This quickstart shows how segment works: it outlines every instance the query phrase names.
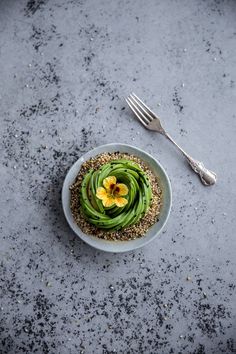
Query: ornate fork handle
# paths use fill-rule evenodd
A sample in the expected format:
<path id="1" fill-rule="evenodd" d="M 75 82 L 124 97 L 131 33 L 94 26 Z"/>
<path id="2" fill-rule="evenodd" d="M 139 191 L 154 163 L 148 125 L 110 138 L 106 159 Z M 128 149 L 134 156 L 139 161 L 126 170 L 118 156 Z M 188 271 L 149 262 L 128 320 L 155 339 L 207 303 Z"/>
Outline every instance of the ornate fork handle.
<path id="1" fill-rule="evenodd" d="M 199 176 L 201 180 L 204 185 L 208 186 L 212 185 L 216 183 L 216 175 L 213 171 L 206 169 L 203 163 L 194 159 L 190 157 L 186 159 L 195 173 L 196 172 Z"/>
<path id="2" fill-rule="evenodd" d="M 172 139 L 170 135 L 163 130 L 162 134 L 168 138 L 182 153 L 186 158 L 193 171 L 198 174 L 203 184 L 206 186 L 214 185 L 216 182 L 216 174 L 212 171 L 207 169 L 202 162 L 199 161 L 194 159 L 189 155 Z"/>

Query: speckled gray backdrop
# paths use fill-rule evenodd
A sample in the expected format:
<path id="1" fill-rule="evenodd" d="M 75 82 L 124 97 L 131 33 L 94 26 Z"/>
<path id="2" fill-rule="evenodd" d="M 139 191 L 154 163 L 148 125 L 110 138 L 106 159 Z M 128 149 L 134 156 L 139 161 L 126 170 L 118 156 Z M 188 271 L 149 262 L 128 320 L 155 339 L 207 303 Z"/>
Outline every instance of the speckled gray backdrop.
<path id="1" fill-rule="evenodd" d="M 235 164 L 236 132 L 236 1 L 151 0 L 147 1 L 75 0 L 2 0 L 0 6 L 0 95 L 1 197 L 0 202 L 1 224 L 1 269 L 0 354 L 36 353 L 51 354 L 86 353 L 142 353 L 149 354 L 185 353 L 204 354 L 232 353 L 236 351 L 235 336 L 235 254 L 236 168 Z M 170 220 L 160 237 L 143 249 L 126 254 L 115 255 L 98 252 L 81 242 L 70 230 L 63 216 L 60 201 L 61 186 L 67 170 L 76 159 L 93 147 L 110 142 L 131 143 L 153 154 L 165 167 L 171 179 L 173 190 L 173 206 Z M 164 138 L 145 131 L 133 118 L 122 98 L 134 90 L 162 117 L 165 126 L 178 142 L 192 154 L 218 173 L 218 185 L 206 189 L 188 168 L 182 158 Z"/>

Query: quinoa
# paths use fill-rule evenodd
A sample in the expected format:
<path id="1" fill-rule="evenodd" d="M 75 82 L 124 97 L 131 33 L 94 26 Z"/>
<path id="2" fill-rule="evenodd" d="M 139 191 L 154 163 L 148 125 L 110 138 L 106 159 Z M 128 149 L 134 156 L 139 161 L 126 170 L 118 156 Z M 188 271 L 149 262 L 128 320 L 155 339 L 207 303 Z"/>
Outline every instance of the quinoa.
<path id="1" fill-rule="evenodd" d="M 70 188 L 71 193 L 70 206 L 73 217 L 76 223 L 85 234 L 95 236 L 102 239 L 116 241 L 126 241 L 135 239 L 144 236 L 150 227 L 158 221 L 158 218 L 162 204 L 162 192 L 157 178 L 145 162 L 136 156 L 129 154 L 117 152 L 112 153 L 104 153 L 96 156 L 83 163 L 79 172 Z M 97 228 L 96 226 L 91 224 L 85 219 L 80 206 L 80 200 L 79 196 L 83 179 L 86 173 L 91 169 L 97 170 L 103 165 L 113 160 L 117 160 L 118 159 L 128 159 L 138 164 L 146 174 L 149 180 L 152 190 L 152 200 L 149 208 L 145 215 L 135 224 L 133 225 L 118 231 L 109 231 Z"/>

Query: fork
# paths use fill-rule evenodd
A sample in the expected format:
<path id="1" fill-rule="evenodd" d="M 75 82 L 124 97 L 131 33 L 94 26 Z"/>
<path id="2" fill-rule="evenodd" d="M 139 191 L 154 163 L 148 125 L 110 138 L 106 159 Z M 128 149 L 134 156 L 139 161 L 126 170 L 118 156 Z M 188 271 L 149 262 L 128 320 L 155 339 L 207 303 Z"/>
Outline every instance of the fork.
<path id="1" fill-rule="evenodd" d="M 202 183 L 206 186 L 214 185 L 216 182 L 216 174 L 210 170 L 206 169 L 203 163 L 199 161 L 194 159 L 183 150 L 172 138 L 164 129 L 161 124 L 159 117 L 140 99 L 133 93 L 126 98 L 126 101 L 133 112 L 137 118 L 142 124 L 146 129 L 157 132 L 163 135 L 168 139 L 180 150 L 187 160 L 187 161 L 195 173 L 196 172 L 199 176 Z"/>

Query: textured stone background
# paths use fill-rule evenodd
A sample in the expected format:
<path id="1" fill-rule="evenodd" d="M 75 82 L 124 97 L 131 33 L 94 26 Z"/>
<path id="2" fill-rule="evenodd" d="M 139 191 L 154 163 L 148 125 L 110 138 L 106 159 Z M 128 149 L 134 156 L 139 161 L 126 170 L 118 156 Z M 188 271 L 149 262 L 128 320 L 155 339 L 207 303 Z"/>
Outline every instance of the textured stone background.
<path id="1" fill-rule="evenodd" d="M 235 243 L 236 177 L 235 157 L 236 139 L 236 1 L 207 0 L 203 1 L 179 0 L 151 1 L 71 0 L 2 0 L 0 4 L 0 34 L 1 176 L 0 190 L 1 236 L 0 354 L 34 353 L 97 353 L 196 353 L 232 353 L 236 351 Z M 98 252 L 81 242 L 70 230 L 63 217 L 60 201 L 61 186 L 67 170 L 76 159 L 93 147 L 110 142 L 132 143 L 153 154 L 165 167 L 171 179 L 173 190 L 173 205 L 171 217 L 165 230 L 156 241 L 139 251 L 117 255 Z M 187 151 L 218 173 L 218 185 L 206 189 L 188 168 L 182 158 L 164 138 L 145 131 L 133 118 L 122 98 L 134 90 L 162 117 L 165 127 Z"/>

